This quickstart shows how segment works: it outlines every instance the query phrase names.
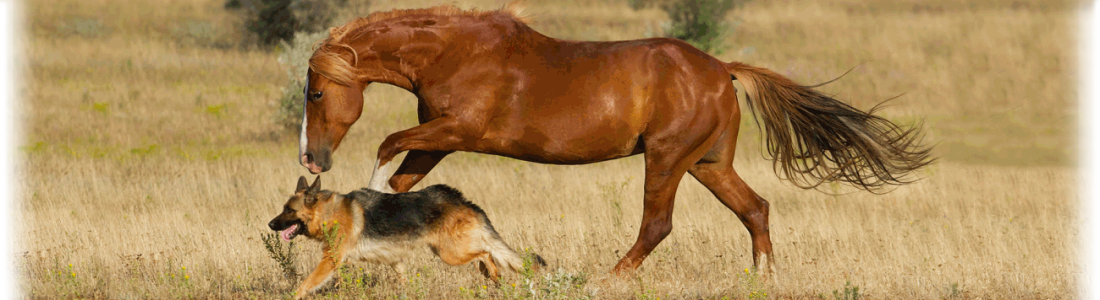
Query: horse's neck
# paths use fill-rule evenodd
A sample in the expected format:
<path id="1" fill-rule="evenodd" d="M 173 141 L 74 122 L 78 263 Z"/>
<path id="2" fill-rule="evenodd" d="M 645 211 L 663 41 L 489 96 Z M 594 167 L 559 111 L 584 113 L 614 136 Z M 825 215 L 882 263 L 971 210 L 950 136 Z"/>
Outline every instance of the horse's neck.
<path id="1" fill-rule="evenodd" d="M 381 62 L 382 70 L 377 69 L 377 65 L 372 66 L 368 65 L 363 68 L 376 68 L 372 70 L 365 69 L 363 73 L 371 74 L 365 81 L 391 84 L 415 93 L 420 86 L 421 72 L 442 56 L 454 54 L 445 52 L 448 48 L 457 51 L 468 51 L 458 55 L 477 55 L 478 51 L 472 50 L 467 47 L 451 47 L 450 43 L 455 42 L 463 43 L 477 40 L 482 33 L 474 33 L 469 31 L 469 27 L 459 26 L 453 27 L 449 30 L 435 30 L 428 34 L 414 34 L 423 29 L 406 27 L 396 30 L 391 25 L 386 34 L 372 35 L 362 35 L 374 39 L 371 47 L 365 50 L 370 51 L 379 58 L 389 60 Z M 560 41 L 543 35 L 524 25 L 513 28 L 513 34 L 508 37 L 501 36 L 496 38 L 520 38 L 525 40 L 522 44 L 530 45 L 537 44 L 556 43 Z M 494 47 L 499 47 L 507 41 L 490 41 L 486 44 L 494 44 Z M 411 30 L 415 33 L 410 33 L 404 30 Z"/>
<path id="2" fill-rule="evenodd" d="M 413 80 L 417 76 L 416 71 L 409 68 L 404 64 L 401 53 L 403 45 L 394 36 L 376 32 L 370 28 L 357 29 L 370 32 L 354 32 L 344 34 L 357 37 L 346 41 L 346 45 L 358 56 L 355 60 L 359 75 L 358 82 L 363 89 L 370 83 L 386 83 L 409 90 L 413 89 Z"/>
<path id="3" fill-rule="evenodd" d="M 364 77 L 363 82 L 360 86 L 365 89 L 368 83 L 383 83 L 393 85 L 402 88 L 411 92 L 415 90 L 415 83 L 411 77 L 398 71 L 383 68 L 383 70 L 377 70 L 372 74 Z"/>

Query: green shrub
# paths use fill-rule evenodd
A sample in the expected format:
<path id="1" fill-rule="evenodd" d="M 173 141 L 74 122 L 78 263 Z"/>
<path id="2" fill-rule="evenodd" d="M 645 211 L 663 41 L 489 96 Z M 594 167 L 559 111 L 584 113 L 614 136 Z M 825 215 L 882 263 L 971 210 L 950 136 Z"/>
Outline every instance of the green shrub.
<path id="1" fill-rule="evenodd" d="M 734 8 L 737 0 L 684 0 L 667 4 L 661 7 L 670 17 L 671 24 L 666 34 L 670 37 L 681 39 L 704 51 L 719 53 L 723 50 L 724 46 L 722 41 L 725 35 L 729 34 L 731 26 L 724 19 L 727 13 Z"/>
<path id="2" fill-rule="evenodd" d="M 743 4 L 748 0 L 628 0 L 628 4 L 634 9 L 640 9 L 652 6 L 657 6 L 666 12 L 670 20 L 668 25 L 664 29 L 666 36 L 683 40 L 704 51 L 714 53 L 721 53 L 725 47 L 722 39 L 732 32 L 732 25 L 725 21 L 725 17 L 731 10 Z"/>
<path id="3" fill-rule="evenodd" d="M 227 0 L 225 4 L 226 9 L 237 11 L 247 15 L 245 22 L 248 31 L 255 34 L 260 44 L 266 46 L 279 45 L 279 61 L 287 71 L 288 81 L 280 96 L 274 103 L 275 109 L 274 117 L 275 123 L 287 129 L 298 129 L 302 117 L 303 91 L 306 80 L 305 76 L 308 69 L 308 60 L 314 51 L 313 46 L 319 41 L 327 37 L 328 31 L 324 29 L 350 19 L 365 16 L 369 8 L 370 0 Z"/>
<path id="4" fill-rule="evenodd" d="M 297 279 L 299 275 L 295 266 L 296 257 L 294 251 L 294 242 L 283 243 L 280 239 L 278 233 L 262 233 L 261 236 L 262 241 L 271 258 L 278 262 L 279 265 L 283 272 L 284 277 L 288 279 Z"/>
<path id="5" fill-rule="evenodd" d="M 328 36 L 326 31 L 306 34 L 301 33 L 289 43 L 285 42 L 281 43 L 281 50 L 278 60 L 287 70 L 288 81 L 282 92 L 281 96 L 276 103 L 275 122 L 289 130 L 298 129 L 301 124 L 304 95 L 303 91 L 306 81 L 306 73 L 308 69 L 308 60 L 312 54 L 314 44 Z"/>
<path id="6" fill-rule="evenodd" d="M 833 291 L 833 296 L 835 300 L 857 300 L 862 299 L 862 295 L 860 294 L 858 286 L 852 286 L 850 281 L 846 281 L 846 283 L 843 292 L 836 290 Z"/>
<path id="7" fill-rule="evenodd" d="M 243 15 L 245 28 L 256 40 L 259 45 L 267 47 L 277 45 L 281 42 L 291 42 L 297 33 L 313 33 L 328 28 L 340 14 L 340 10 L 347 6 L 349 0 L 226 0 L 224 7 Z"/>

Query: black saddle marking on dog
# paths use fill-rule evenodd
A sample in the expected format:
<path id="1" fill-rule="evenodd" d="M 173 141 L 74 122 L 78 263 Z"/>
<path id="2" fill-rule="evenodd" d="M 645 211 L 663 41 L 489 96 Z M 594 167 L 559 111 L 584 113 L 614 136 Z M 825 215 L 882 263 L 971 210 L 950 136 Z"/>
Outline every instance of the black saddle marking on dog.
<path id="1" fill-rule="evenodd" d="M 495 235 L 484 212 L 481 208 L 466 200 L 459 191 L 451 187 L 441 184 L 431 186 L 419 191 L 396 194 L 387 194 L 371 190 L 363 189 L 350 193 L 344 196 L 356 200 L 364 209 L 364 217 L 365 221 L 363 235 L 372 238 L 381 238 L 397 236 L 418 236 L 428 229 L 435 227 L 449 211 L 461 207 L 470 207 Z"/>

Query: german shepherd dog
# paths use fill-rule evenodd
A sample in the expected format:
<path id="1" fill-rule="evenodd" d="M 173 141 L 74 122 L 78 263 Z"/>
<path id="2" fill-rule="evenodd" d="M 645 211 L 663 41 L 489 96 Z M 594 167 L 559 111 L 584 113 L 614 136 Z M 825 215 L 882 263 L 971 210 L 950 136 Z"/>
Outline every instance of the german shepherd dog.
<path id="1" fill-rule="evenodd" d="M 444 262 L 451 265 L 462 265 L 477 259 L 482 274 L 495 282 L 499 280 L 501 267 L 515 271 L 523 269 L 523 259 L 501 240 L 483 210 L 465 199 L 459 191 L 446 185 L 434 185 L 416 192 L 389 194 L 366 189 L 357 190 L 347 194 L 341 194 L 321 189 L 319 175 L 310 186 L 304 176 L 299 178 L 296 190 L 283 207 L 283 211 L 267 224 L 272 230 L 279 231 L 281 239 L 288 241 L 299 235 L 322 242 L 323 257 L 316 269 L 301 283 L 294 295 L 299 299 L 314 291 L 330 279 L 334 270 L 348 258 L 358 258 L 363 261 L 388 264 L 404 277 L 405 268 L 402 261 L 407 252 L 426 245 Z M 541 257 L 534 255 L 535 267 L 546 264 Z"/>

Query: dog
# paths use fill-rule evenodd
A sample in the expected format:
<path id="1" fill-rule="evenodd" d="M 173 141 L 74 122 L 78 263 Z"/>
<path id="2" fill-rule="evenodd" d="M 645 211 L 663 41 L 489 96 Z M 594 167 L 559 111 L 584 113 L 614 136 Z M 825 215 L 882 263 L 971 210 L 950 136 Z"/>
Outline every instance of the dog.
<path id="1" fill-rule="evenodd" d="M 347 194 L 340 194 L 327 190 L 322 190 L 319 175 L 310 186 L 304 176 L 299 178 L 295 192 L 286 202 L 281 213 L 269 222 L 270 229 L 278 231 L 281 239 L 288 241 L 300 235 L 322 242 L 323 257 L 319 265 L 298 287 L 294 297 L 300 299 L 313 292 L 328 281 L 335 270 L 347 259 L 356 257 L 363 261 L 388 264 L 404 277 L 405 267 L 402 262 L 407 252 L 426 245 L 445 263 L 456 266 L 477 260 L 482 274 L 498 284 L 501 268 L 517 272 L 524 267 L 524 259 L 502 240 L 482 209 L 465 199 L 459 191 L 446 185 L 433 185 L 416 192 L 389 194 L 367 189 L 360 189 Z M 545 261 L 537 255 L 533 255 L 533 269 L 545 265 Z"/>

